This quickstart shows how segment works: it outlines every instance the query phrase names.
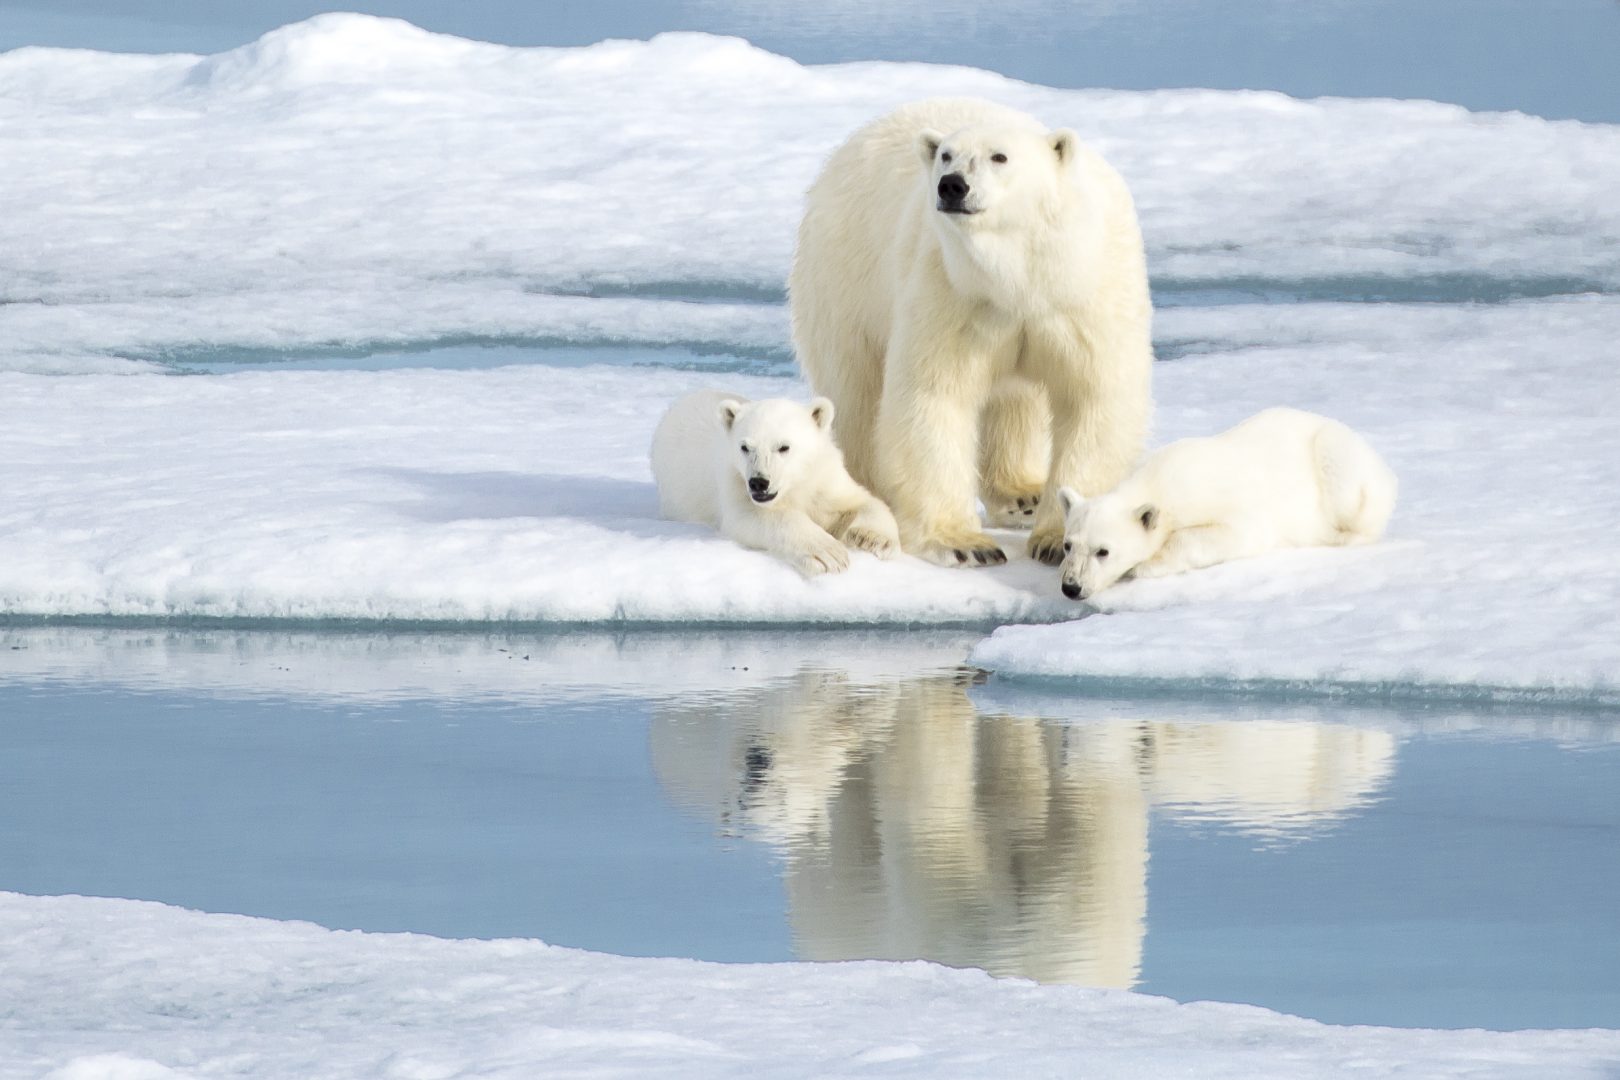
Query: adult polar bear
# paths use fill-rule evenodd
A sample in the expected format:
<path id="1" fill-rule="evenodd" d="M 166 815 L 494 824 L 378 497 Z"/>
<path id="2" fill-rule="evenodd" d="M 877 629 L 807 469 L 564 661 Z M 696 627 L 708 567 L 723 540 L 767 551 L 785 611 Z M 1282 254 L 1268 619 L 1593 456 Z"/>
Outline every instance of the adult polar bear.
<path id="1" fill-rule="evenodd" d="M 1064 522 L 1056 491 L 1067 485 L 1088 496 L 1108 491 L 1131 470 L 1143 446 L 1151 404 L 1151 309 L 1141 236 L 1130 194 L 1120 175 L 1068 130 L 1049 131 L 1025 114 L 983 101 L 942 99 L 912 103 L 863 127 L 834 153 L 809 192 L 788 289 L 795 347 L 810 384 L 837 406 L 837 437 L 853 477 L 887 501 L 897 516 L 904 550 L 945 565 L 984 565 L 1006 561 L 974 510 L 976 493 L 996 512 L 1040 500 L 1028 549 L 1044 563 L 1061 562 Z"/>

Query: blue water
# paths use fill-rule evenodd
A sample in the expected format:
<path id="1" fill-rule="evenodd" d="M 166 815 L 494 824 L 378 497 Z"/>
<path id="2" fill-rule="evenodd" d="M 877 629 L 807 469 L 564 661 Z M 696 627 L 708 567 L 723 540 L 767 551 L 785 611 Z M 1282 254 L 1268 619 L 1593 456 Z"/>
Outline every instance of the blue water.
<path id="1" fill-rule="evenodd" d="M 1246 1001 L 1334 1022 L 1502 1028 L 1613 1025 L 1620 1003 L 1620 718 L 1603 713 L 1541 714 L 1260 703 L 1066 701 L 1060 710 L 954 668 L 968 635 L 724 635 L 532 638 L 108 632 L 12 629 L 0 654 L 0 890 L 130 897 L 351 928 L 480 937 L 523 936 L 610 952 L 736 961 L 916 956 L 1044 980 L 1126 986 L 1178 998 Z"/>
<path id="2" fill-rule="evenodd" d="M 337 8 L 402 17 L 433 30 L 517 45 L 580 45 L 611 37 L 644 38 L 668 29 L 735 34 L 800 61 L 915 60 L 976 66 L 1046 85 L 1136 89 L 1188 87 L 1277 89 L 1297 96 L 1417 97 L 1455 102 L 1477 109 L 1511 109 L 1557 118 L 1620 122 L 1620 7 L 1610 0 L 1234 0 L 1219 4 L 1180 0 L 1101 3 L 1084 0 L 1016 0 L 996 5 L 973 0 L 895 0 L 882 4 L 792 4 L 777 0 L 622 0 L 591 4 L 523 4 L 505 0 L 360 0 Z M 226 5 L 198 0 L 5 0 L 0 3 L 0 49 L 36 43 L 132 51 L 216 52 L 238 46 L 277 26 L 333 8 L 317 0 L 244 0 Z"/>

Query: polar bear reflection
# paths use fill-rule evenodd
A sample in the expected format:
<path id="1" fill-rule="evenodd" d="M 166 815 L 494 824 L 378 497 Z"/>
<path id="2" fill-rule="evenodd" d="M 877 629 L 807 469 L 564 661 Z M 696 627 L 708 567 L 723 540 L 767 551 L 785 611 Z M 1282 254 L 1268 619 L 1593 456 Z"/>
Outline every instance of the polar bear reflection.
<path id="1" fill-rule="evenodd" d="M 1182 723 L 1138 720 L 1075 724 L 976 714 L 963 676 L 953 674 L 882 684 L 859 684 L 834 673 L 809 672 L 720 706 L 660 705 L 651 728 L 653 764 L 670 795 L 739 834 L 765 840 L 782 850 L 795 949 L 806 960 L 922 958 L 1046 981 L 1129 988 L 1138 978 L 1145 930 L 1148 809 L 1222 823 L 1276 838 L 1328 821 L 1364 803 L 1383 784 L 1393 766 L 1394 740 L 1385 732 L 1306 723 Z"/>

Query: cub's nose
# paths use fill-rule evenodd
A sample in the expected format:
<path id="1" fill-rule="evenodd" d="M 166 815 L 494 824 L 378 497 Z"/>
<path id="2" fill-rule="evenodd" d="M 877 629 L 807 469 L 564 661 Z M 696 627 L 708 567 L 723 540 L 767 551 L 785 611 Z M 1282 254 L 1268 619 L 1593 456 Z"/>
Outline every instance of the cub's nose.
<path id="1" fill-rule="evenodd" d="M 1068 599 L 1077 600 L 1081 598 L 1082 592 L 1080 587 L 1077 583 L 1070 581 L 1063 581 L 1061 588 L 1063 593 Z"/>
<path id="2" fill-rule="evenodd" d="M 966 197 L 970 190 L 970 186 L 962 174 L 953 172 L 942 177 L 938 184 L 938 194 L 940 199 L 947 203 L 959 203 Z"/>
<path id="3" fill-rule="evenodd" d="M 750 477 L 747 483 L 748 488 L 751 494 L 757 495 L 766 493 L 769 487 L 769 480 L 761 476 Z"/>

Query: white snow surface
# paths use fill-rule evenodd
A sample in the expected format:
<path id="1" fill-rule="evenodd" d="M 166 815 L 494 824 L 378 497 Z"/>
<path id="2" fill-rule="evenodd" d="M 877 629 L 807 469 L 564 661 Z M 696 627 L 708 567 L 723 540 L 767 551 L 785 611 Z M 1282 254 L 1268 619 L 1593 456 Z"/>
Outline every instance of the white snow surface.
<path id="1" fill-rule="evenodd" d="M 644 451 L 665 402 L 718 376 L 647 369 L 522 367 L 478 371 L 256 372 L 214 377 L 0 375 L 13 418 L 0 435 L 0 604 L 7 614 L 603 623 L 987 623 L 1071 618 L 1089 610 L 1061 598 L 1052 571 L 1023 559 L 993 570 L 956 571 L 859 555 L 848 574 L 807 581 L 770 556 L 743 551 L 702 528 L 658 521 Z M 1005 627 L 972 653 L 973 662 L 1005 674 L 1401 686 L 1454 694 L 1614 700 L 1620 635 L 1620 565 L 1613 557 L 1620 520 L 1620 429 L 1610 420 L 1614 378 L 1604 361 L 1620 328 L 1620 300 L 1595 298 L 1466 308 L 1440 305 L 1291 305 L 1250 311 L 1179 309 L 1171 322 L 1226 347 L 1159 367 L 1159 439 L 1219 429 L 1268 404 L 1284 403 L 1334 414 L 1365 433 L 1402 477 L 1402 501 L 1387 541 L 1368 549 L 1292 552 L 1177 578 L 1122 585 L 1098 598 L 1108 615 L 1058 627 Z M 718 381 L 751 396 L 806 393 L 794 380 L 731 376 Z M 1241 348 L 1234 339 L 1245 332 L 1283 344 Z"/>
<path id="2" fill-rule="evenodd" d="M 782 356 L 787 337 L 780 295 L 803 191 L 829 149 L 859 123 L 901 100 L 949 92 L 987 95 L 1077 129 L 1121 166 L 1137 193 L 1160 300 L 1157 439 L 1214 431 L 1273 403 L 1316 409 L 1360 428 L 1402 476 L 1402 501 L 1387 542 L 1367 550 L 1292 553 L 1105 593 L 1106 618 L 999 630 L 971 659 L 1006 676 L 1175 680 L 1616 703 L 1620 650 L 1615 350 L 1620 331 L 1620 202 L 1611 196 L 1620 129 L 1415 102 L 1290 99 L 1273 93 L 1058 91 L 967 69 L 883 63 L 805 67 L 737 40 L 687 34 L 569 49 L 515 49 L 435 35 L 395 20 L 333 13 L 215 56 L 130 56 L 28 47 L 0 55 L 0 154 L 28 165 L 0 176 L 0 616 L 708 625 L 1043 624 L 1089 612 L 1062 599 L 1052 571 L 1027 562 L 967 573 L 859 556 L 849 574 L 807 582 L 776 561 L 656 517 L 644 450 L 661 409 L 680 392 L 715 384 L 752 396 L 808 393 L 794 380 L 629 368 L 252 372 L 186 379 L 163 374 L 170 359 L 490 342 L 544 345 L 555 358 L 608 342 Z M 1414 300 L 1486 299 L 1499 303 L 1347 303 L 1319 299 L 1387 295 Z"/>
<path id="3" fill-rule="evenodd" d="M 1003 627 L 973 650 L 971 661 L 1008 676 L 1250 685 L 1265 689 L 1353 690 L 1502 699 L 1524 698 L 1605 704 L 1620 703 L 1620 502 L 1620 427 L 1612 419 L 1617 400 L 1612 337 L 1620 328 L 1620 306 L 1607 299 L 1491 308 L 1367 308 L 1351 342 L 1329 316 L 1318 345 L 1249 349 L 1161 368 L 1161 434 L 1167 437 L 1219 430 L 1267 403 L 1289 404 L 1337 416 L 1366 434 L 1401 477 L 1401 500 L 1386 540 L 1369 548 L 1289 551 L 1177 577 L 1121 584 L 1094 599 L 1103 616 L 1055 627 Z M 1308 328 L 1314 313 L 1294 308 L 1275 313 Z"/>
<path id="4" fill-rule="evenodd" d="M 0 366 L 72 371 L 203 348 L 374 344 L 466 336 L 783 344 L 781 308 L 737 299 L 736 286 L 780 295 L 803 192 L 828 152 L 857 125 L 906 99 L 949 94 L 988 96 L 1077 130 L 1122 168 L 1139 202 L 1157 283 L 1266 287 L 1463 290 L 1514 295 L 1620 289 L 1620 201 L 1612 197 L 1620 129 L 1420 102 L 1293 99 L 1271 92 L 1052 90 L 969 69 L 889 62 L 806 67 L 734 39 L 682 33 L 575 48 L 510 48 L 431 33 L 397 20 L 327 13 L 217 56 L 130 56 L 33 47 L 0 54 L 0 159 L 27 165 L 0 173 Z M 676 303 L 647 291 L 671 283 L 710 287 L 711 304 Z M 592 301 L 579 292 L 629 292 Z"/>
<path id="5" fill-rule="evenodd" d="M 0 1079 L 167 1080 L 214 1077 L 277 1078 L 618 1077 L 1054 1077 L 1129 1078 L 1187 1076 L 1252 1080 L 1406 1076 L 1489 1078 L 1600 1077 L 1620 1063 L 1620 1031 L 1500 1032 L 1334 1027 L 1245 1005 L 1177 1002 L 1128 992 L 1041 985 L 921 962 L 747 965 L 611 957 L 524 940 L 454 941 L 415 935 L 331 931 L 309 924 L 204 914 L 147 902 L 0 893 L 0 969 L 6 973 L 7 1003 L 0 1015 Z"/>

